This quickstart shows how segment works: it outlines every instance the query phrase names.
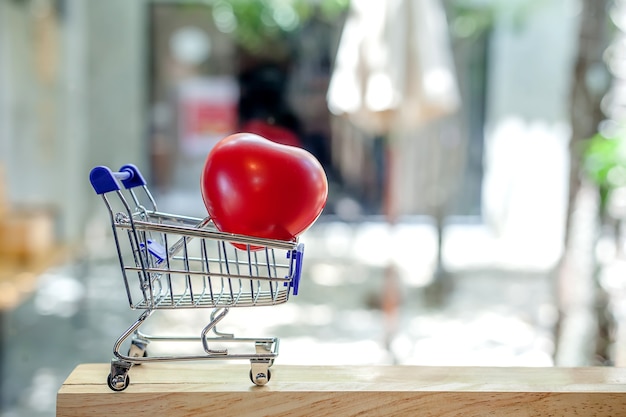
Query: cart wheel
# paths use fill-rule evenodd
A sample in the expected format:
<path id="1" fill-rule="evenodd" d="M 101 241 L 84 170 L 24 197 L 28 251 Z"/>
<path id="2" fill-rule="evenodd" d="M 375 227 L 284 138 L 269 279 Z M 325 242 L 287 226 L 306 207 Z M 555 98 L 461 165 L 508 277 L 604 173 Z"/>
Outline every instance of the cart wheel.
<path id="1" fill-rule="evenodd" d="M 146 348 L 147 348 L 147 344 L 133 340 L 129 348 L 128 352 L 128 356 L 132 358 L 134 358 L 147 357 L 148 355 Z M 139 365 L 142 363 L 138 363 L 134 365 Z"/>
<path id="2" fill-rule="evenodd" d="M 129 349 L 128 356 L 133 357 L 145 357 L 147 356 L 146 352 L 148 343 L 138 340 L 132 340 Z"/>
<path id="3" fill-rule="evenodd" d="M 269 368 L 268 368 L 266 373 L 259 372 L 254 375 L 252 369 L 250 371 L 249 375 L 250 379 L 254 384 L 258 386 L 262 386 L 266 384 L 270 381 L 271 377 L 271 372 Z"/>
<path id="4" fill-rule="evenodd" d="M 128 355 L 129 357 L 134 358 L 144 357 L 148 357 L 148 353 L 147 350 L 141 351 L 134 348 L 134 346 L 131 346 L 131 348 L 129 348 Z M 140 364 L 136 364 L 134 365 L 138 365 Z"/>
<path id="5" fill-rule="evenodd" d="M 110 389 L 114 391 L 122 391 L 126 389 L 129 385 L 130 381 L 128 374 L 120 375 L 113 377 L 110 373 L 107 378 L 107 383 Z"/>

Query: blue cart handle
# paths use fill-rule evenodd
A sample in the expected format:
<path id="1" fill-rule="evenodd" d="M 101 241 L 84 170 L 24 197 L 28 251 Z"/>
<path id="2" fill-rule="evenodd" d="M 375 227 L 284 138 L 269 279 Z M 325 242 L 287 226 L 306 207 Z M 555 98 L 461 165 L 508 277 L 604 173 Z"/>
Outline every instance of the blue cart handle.
<path id="1" fill-rule="evenodd" d="M 126 189 L 129 189 L 140 186 L 145 186 L 146 182 L 142 175 L 136 166 L 132 164 L 126 164 L 120 168 L 119 172 L 114 172 L 109 168 L 105 166 L 98 166 L 92 169 L 90 173 L 90 181 L 95 191 L 99 195 L 114 191 L 120 191 L 121 189 L 119 182 L 120 180 Z"/>

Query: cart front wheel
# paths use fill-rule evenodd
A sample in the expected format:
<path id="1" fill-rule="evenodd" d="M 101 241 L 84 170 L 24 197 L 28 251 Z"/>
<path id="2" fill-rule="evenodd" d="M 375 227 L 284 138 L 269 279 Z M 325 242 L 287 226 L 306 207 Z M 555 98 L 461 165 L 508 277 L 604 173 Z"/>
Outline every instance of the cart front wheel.
<path id="1" fill-rule="evenodd" d="M 123 375 L 117 375 L 114 377 L 110 373 L 107 378 L 107 383 L 110 389 L 114 391 L 123 391 L 129 386 L 130 380 L 129 376 L 127 374 Z"/>
<path id="2" fill-rule="evenodd" d="M 266 384 L 270 381 L 271 377 L 271 372 L 269 368 L 265 372 L 261 372 L 253 373 L 253 372 L 252 368 L 249 373 L 250 379 L 254 384 L 258 386 L 262 386 Z"/>

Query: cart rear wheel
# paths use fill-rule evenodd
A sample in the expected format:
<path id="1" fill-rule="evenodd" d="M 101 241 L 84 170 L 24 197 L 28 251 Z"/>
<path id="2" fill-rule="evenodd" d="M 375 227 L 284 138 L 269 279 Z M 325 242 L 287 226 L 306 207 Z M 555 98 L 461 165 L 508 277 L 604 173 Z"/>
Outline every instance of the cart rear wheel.
<path id="1" fill-rule="evenodd" d="M 147 355 L 147 343 L 145 343 L 141 341 L 133 340 L 130 345 L 128 352 L 128 356 L 137 358 L 140 357 L 146 357 Z"/>
<path id="2" fill-rule="evenodd" d="M 266 384 L 270 381 L 271 377 L 271 372 L 269 368 L 268 368 L 266 372 L 267 373 L 259 372 L 255 374 L 254 375 L 252 370 L 251 369 L 249 375 L 250 379 L 254 384 L 258 386 L 262 386 Z"/>
<path id="3" fill-rule="evenodd" d="M 132 358 L 137 358 L 144 357 L 144 358 L 148 357 L 148 353 L 147 350 L 142 351 L 138 351 L 134 349 L 132 347 L 129 349 L 128 356 Z M 134 366 L 142 365 L 141 364 L 141 363 L 135 363 Z"/>
<path id="4" fill-rule="evenodd" d="M 129 348 L 128 353 L 128 357 L 133 358 L 139 358 L 144 357 L 144 358 L 148 356 L 147 349 L 147 343 L 143 342 L 144 341 L 133 340 Z M 139 365 L 142 363 L 137 363 L 134 365 Z"/>
<path id="5" fill-rule="evenodd" d="M 129 386 L 130 380 L 129 376 L 127 374 L 123 375 L 118 375 L 114 377 L 110 373 L 107 378 L 107 383 L 110 389 L 114 391 L 123 391 Z"/>

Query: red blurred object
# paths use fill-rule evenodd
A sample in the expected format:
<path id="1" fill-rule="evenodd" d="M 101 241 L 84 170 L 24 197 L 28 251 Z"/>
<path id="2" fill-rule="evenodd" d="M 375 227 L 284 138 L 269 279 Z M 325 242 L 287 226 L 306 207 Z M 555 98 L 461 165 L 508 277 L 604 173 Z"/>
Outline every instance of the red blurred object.
<path id="1" fill-rule="evenodd" d="M 326 203 L 328 191 L 328 183 L 323 167 L 313 155 L 303 149 L 274 142 L 253 133 L 239 133 L 227 137 L 218 142 L 208 155 L 202 172 L 201 183 L 202 196 L 209 215 L 218 229 L 225 232 L 234 233 L 263 238 L 291 241 L 311 226 L 321 213 Z M 245 249 L 245 245 L 234 245 L 241 249 Z"/>
<path id="2" fill-rule="evenodd" d="M 303 146 L 297 135 L 287 128 L 258 119 L 253 119 L 242 125 L 240 130 L 243 132 L 252 133 L 256 134 L 280 144 L 301 147 Z"/>

